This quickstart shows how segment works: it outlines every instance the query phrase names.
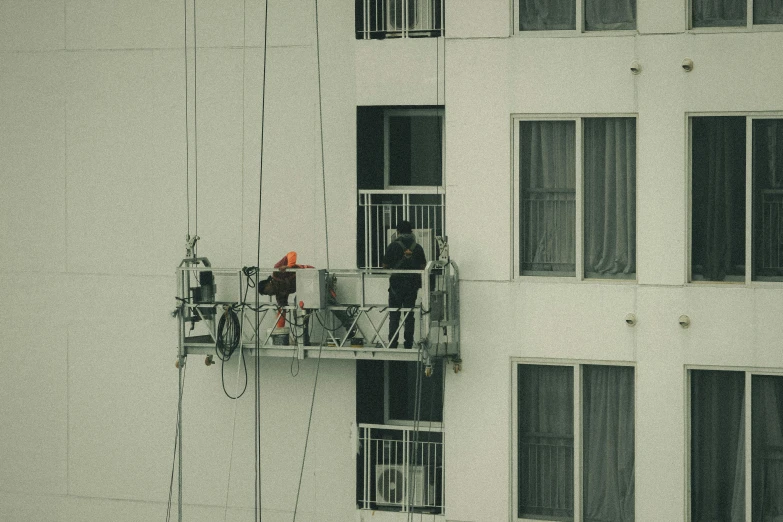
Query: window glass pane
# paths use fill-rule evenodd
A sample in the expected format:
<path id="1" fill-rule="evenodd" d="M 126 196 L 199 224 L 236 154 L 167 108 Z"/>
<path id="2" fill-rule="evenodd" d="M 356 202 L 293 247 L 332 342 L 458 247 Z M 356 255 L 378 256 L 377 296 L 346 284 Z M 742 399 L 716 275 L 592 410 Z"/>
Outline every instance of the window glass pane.
<path id="1" fill-rule="evenodd" d="M 520 207 L 520 274 L 575 275 L 575 121 L 522 121 L 520 125 Z"/>
<path id="2" fill-rule="evenodd" d="M 401 116 L 395 115 L 389 117 L 389 186 L 440 186 L 442 182 L 442 164 L 441 160 L 442 152 L 441 144 L 442 140 L 442 116 Z"/>
<path id="3" fill-rule="evenodd" d="M 745 499 L 744 429 L 744 373 L 724 371 L 699 371 L 690 372 L 691 380 L 691 509 L 693 522 L 707 522 L 720 521 L 739 522 L 744 521 Z"/>
<path id="4" fill-rule="evenodd" d="M 752 522 L 761 522 L 779 520 L 783 517 L 783 377 L 769 376 L 752 376 L 752 489 L 753 493 L 752 506 Z"/>
<path id="5" fill-rule="evenodd" d="M 390 420 L 396 420 L 415 421 L 417 412 L 416 392 L 418 379 L 420 388 L 419 420 L 423 422 L 442 422 L 443 393 L 443 364 L 433 364 L 433 371 L 431 377 L 423 376 L 424 367 L 415 362 L 403 361 L 388 361 L 388 384 L 389 408 L 388 415 Z"/>
<path id="6" fill-rule="evenodd" d="M 699 117 L 692 120 L 692 270 L 693 280 L 743 280 L 745 271 L 745 117 Z"/>
<path id="7" fill-rule="evenodd" d="M 783 120 L 765 120 L 753 121 L 753 225 L 752 229 L 753 239 L 753 279 L 783 280 Z"/>
<path id="8" fill-rule="evenodd" d="M 590 277 L 616 277 L 633 278 L 635 271 L 635 245 L 636 139 L 635 118 L 590 118 L 584 120 L 584 208 L 585 276 Z"/>
<path id="9" fill-rule="evenodd" d="M 590 521 L 634 522 L 634 369 L 630 367 L 584 365 L 583 370 L 583 466 L 584 519 Z"/>
<path id="10" fill-rule="evenodd" d="M 518 516 L 562 520 L 573 520 L 574 436 L 573 415 L 573 367 L 518 365 Z"/>
<path id="11" fill-rule="evenodd" d="M 753 0 L 753 20 L 755 24 L 783 24 L 783 0 Z"/>
<path id="12" fill-rule="evenodd" d="M 746 26 L 747 10 L 746 0 L 692 0 L 692 25 L 694 28 L 701 27 L 715 27 Z"/>
<path id="13" fill-rule="evenodd" d="M 614 30 L 632 30 L 636 28 L 636 0 L 585 0 L 585 29 L 589 31 Z"/>
<path id="14" fill-rule="evenodd" d="M 572 30 L 576 29 L 575 17 L 575 0 L 519 0 L 519 27 L 520 31 L 542 30 Z"/>

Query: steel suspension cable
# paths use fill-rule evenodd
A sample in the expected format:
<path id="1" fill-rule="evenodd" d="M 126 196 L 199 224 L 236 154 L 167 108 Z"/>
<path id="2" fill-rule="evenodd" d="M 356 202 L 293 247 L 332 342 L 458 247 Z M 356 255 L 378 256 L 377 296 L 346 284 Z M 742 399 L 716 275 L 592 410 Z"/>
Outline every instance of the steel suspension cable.
<path id="1" fill-rule="evenodd" d="M 321 81 L 320 48 L 319 25 L 318 0 L 315 0 L 315 19 L 316 41 L 317 74 L 318 86 L 318 100 L 319 114 L 320 136 L 321 168 L 322 173 L 323 208 L 324 212 L 325 247 L 326 263 L 326 270 L 330 268 L 328 227 L 327 208 L 326 182 L 325 173 L 325 158 L 324 147 L 323 124 L 322 98 Z"/>
<path id="2" fill-rule="evenodd" d="M 261 414 L 260 391 L 260 299 L 258 289 L 258 270 L 256 270 L 255 277 L 256 290 L 255 295 L 255 397 L 255 419 L 254 423 L 255 431 L 254 451 L 255 455 L 255 493 L 254 497 L 255 512 L 258 522 L 262 520 L 261 506 L 262 502 L 262 494 L 261 481 L 262 477 L 261 460 L 261 439 L 260 418 Z M 268 0 L 265 0 L 264 31 L 263 70 L 261 108 L 260 164 L 259 169 L 258 212 L 257 235 L 257 267 L 260 267 L 261 249 L 261 227 L 262 211 L 263 177 L 264 138 L 265 118 L 265 107 L 267 68 L 268 29 Z"/>
<path id="3" fill-rule="evenodd" d="M 190 239 L 190 234 L 191 230 L 190 223 L 190 202 L 189 179 L 189 113 L 188 78 L 188 59 L 187 48 L 188 44 L 187 37 L 188 33 L 187 28 L 187 0 L 183 0 L 184 8 L 184 26 L 185 40 L 184 45 L 185 67 L 185 101 L 186 105 L 185 110 L 185 122 L 186 130 L 185 134 L 186 142 L 186 187 L 187 209 L 187 217 L 188 239 Z"/>
<path id="4" fill-rule="evenodd" d="M 197 122 L 197 23 L 196 0 L 193 0 L 193 20 L 194 56 L 194 145 L 194 156 L 195 162 L 194 166 L 195 184 L 195 211 L 194 215 L 195 227 L 195 235 L 198 236 L 198 138 L 197 131 L 198 127 Z M 194 257 L 197 257 L 197 250 L 198 246 L 196 242 L 194 245 Z"/>

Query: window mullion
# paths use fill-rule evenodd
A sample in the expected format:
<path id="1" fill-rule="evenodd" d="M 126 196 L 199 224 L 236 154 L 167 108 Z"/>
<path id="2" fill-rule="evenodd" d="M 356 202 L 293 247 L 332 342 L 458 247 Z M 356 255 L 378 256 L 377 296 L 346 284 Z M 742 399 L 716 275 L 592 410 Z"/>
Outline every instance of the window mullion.
<path id="1" fill-rule="evenodd" d="M 582 477 L 583 473 L 582 430 L 582 365 L 576 364 L 574 367 L 574 430 L 573 438 L 574 442 L 574 522 L 582 522 L 583 518 L 582 514 L 583 508 Z"/>
<path id="2" fill-rule="evenodd" d="M 753 16 L 754 0 L 748 0 L 747 3 L 746 27 L 750 29 L 751 28 L 752 28 L 754 23 L 753 18 Z"/>
<path id="3" fill-rule="evenodd" d="M 584 189 L 584 167 L 583 144 L 583 118 L 578 118 L 575 125 L 575 130 L 576 134 L 575 141 L 575 160 L 576 162 L 575 169 L 575 266 L 576 276 L 578 281 L 583 281 L 585 277 L 584 270 L 584 210 L 583 197 Z"/>
<path id="4" fill-rule="evenodd" d="M 751 429 L 752 425 L 752 374 L 749 372 L 745 372 L 745 395 L 744 399 L 745 411 L 745 426 L 744 424 L 745 436 L 744 460 L 745 468 L 745 521 L 752 521 L 752 433 Z"/>
<path id="5" fill-rule="evenodd" d="M 576 28 L 578 32 L 582 33 L 586 32 L 585 31 L 584 10 L 585 0 L 576 0 L 576 14 L 575 12 L 576 20 Z"/>
<path id="6" fill-rule="evenodd" d="M 517 120 L 512 120 L 512 147 L 514 152 L 513 159 L 512 188 L 511 186 L 512 202 L 514 211 L 511 224 L 512 238 L 511 244 L 514 245 L 512 256 L 512 279 L 520 275 L 521 260 L 520 251 L 522 238 L 521 237 L 522 230 L 520 226 L 521 201 L 522 193 L 520 185 L 521 181 L 519 156 L 520 152 L 520 142 L 519 132 L 520 122 Z"/>
<path id="7" fill-rule="evenodd" d="M 753 239 L 752 221 L 753 211 L 753 174 L 752 161 L 753 139 L 753 119 L 747 116 L 746 121 L 746 193 L 745 240 L 745 284 L 751 284 L 753 275 L 752 253 Z"/>

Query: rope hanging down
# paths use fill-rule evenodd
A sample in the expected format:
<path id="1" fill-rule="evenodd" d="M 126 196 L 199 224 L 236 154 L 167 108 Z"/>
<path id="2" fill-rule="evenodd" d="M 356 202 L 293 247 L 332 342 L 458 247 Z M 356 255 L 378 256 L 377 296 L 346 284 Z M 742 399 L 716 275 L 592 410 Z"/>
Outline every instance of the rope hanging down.
<path id="1" fill-rule="evenodd" d="M 324 221 L 326 266 L 327 270 L 330 268 L 329 251 L 329 244 L 326 189 L 324 144 L 321 78 L 320 55 L 320 40 L 319 21 L 318 0 L 314 0 L 315 15 L 316 49 L 317 67 L 319 122 L 320 134 L 321 169 L 322 179 Z M 294 522 L 296 521 L 300 493 L 309 440 L 315 402 L 322 351 L 325 341 L 326 332 L 324 329 L 322 338 L 319 344 L 318 359 L 316 367 L 307 428 L 295 503 L 294 510 Z"/>
<path id="2" fill-rule="evenodd" d="M 254 446 L 255 466 L 255 491 L 254 495 L 255 513 L 254 519 L 260 522 L 262 518 L 261 507 L 262 498 L 261 483 L 262 472 L 261 465 L 261 434 L 260 419 L 261 415 L 260 392 L 260 335 L 257 330 L 260 323 L 260 295 L 256 290 L 255 295 L 255 325 L 256 329 L 255 342 L 255 414 L 254 418 L 255 436 Z M 256 266 L 260 268 L 261 246 L 261 228 L 263 181 L 264 134 L 265 126 L 265 104 L 267 69 L 268 27 L 268 0 L 265 3 L 264 26 L 263 75 L 262 86 L 261 115 L 260 157 L 259 176 L 257 239 L 257 261 Z"/>

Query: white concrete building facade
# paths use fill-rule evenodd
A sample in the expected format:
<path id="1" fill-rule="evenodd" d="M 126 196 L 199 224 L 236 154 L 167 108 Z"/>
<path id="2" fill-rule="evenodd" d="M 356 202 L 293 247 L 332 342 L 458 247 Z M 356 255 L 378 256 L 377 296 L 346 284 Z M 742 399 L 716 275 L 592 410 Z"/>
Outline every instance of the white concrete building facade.
<path id="1" fill-rule="evenodd" d="M 441 194 L 445 195 L 445 227 L 452 257 L 460 266 L 462 372 L 446 367 L 443 406 L 444 513 L 414 519 L 462 522 L 521 520 L 590 520 L 593 474 L 585 472 L 592 367 L 631 369 L 623 394 L 609 386 L 608 396 L 625 403 L 626 448 L 625 519 L 638 521 L 779 520 L 783 465 L 775 452 L 783 448 L 783 408 L 773 399 L 783 377 L 783 277 L 761 259 L 781 253 L 775 199 L 783 163 L 783 24 L 754 23 L 754 4 L 748 1 L 744 26 L 695 28 L 692 0 L 637 0 L 632 29 L 529 31 L 519 29 L 520 6 L 512 0 L 445 0 L 442 37 L 357 39 L 357 1 L 327 0 L 316 6 L 309 0 L 257 0 L 209 0 L 177 1 L 0 0 L 0 354 L 0 521 L 162 520 L 166 518 L 177 411 L 175 268 L 185 254 L 184 235 L 200 235 L 199 253 L 221 267 L 256 265 L 270 267 L 289 249 L 316 267 L 356 269 L 361 169 L 357 115 L 370 109 L 443 111 Z M 358 509 L 357 498 L 357 362 L 322 359 L 299 498 L 297 492 L 317 365 L 313 358 L 300 361 L 298 374 L 288 358 L 261 358 L 262 520 L 324 521 L 407 520 L 407 513 Z M 254 408 L 251 394 L 232 402 L 222 392 L 220 366 L 205 366 L 200 359 L 188 363 L 183 396 L 183 521 L 254 520 Z M 572 432 L 564 514 L 521 507 L 524 486 L 549 481 L 520 471 L 520 458 L 525 370 L 553 367 L 570 375 Z M 532 168 L 524 145 L 541 122 L 565 122 L 574 221 L 554 228 L 573 230 L 572 254 L 562 271 L 522 253 L 530 230 L 522 200 Z M 596 148 L 590 122 L 609 118 L 625 121 L 625 147 L 600 150 L 631 158 L 633 182 L 622 217 L 607 218 L 612 231 L 625 219 L 633 261 L 624 270 L 593 273 L 585 247 L 590 238 L 588 153 Z M 233 394 L 240 370 L 235 359 L 225 365 L 226 385 Z M 735 432 L 730 436 L 701 434 L 710 421 Z M 263 195 L 258 236 L 263 86 Z M 731 459 L 732 476 L 702 467 Z M 576 28 L 586 22 L 588 8 L 576 5 Z M 693 456 L 700 443 L 723 458 Z M 542 395 L 542 409 L 559 408 Z"/>

